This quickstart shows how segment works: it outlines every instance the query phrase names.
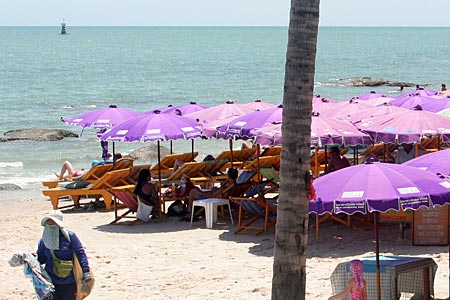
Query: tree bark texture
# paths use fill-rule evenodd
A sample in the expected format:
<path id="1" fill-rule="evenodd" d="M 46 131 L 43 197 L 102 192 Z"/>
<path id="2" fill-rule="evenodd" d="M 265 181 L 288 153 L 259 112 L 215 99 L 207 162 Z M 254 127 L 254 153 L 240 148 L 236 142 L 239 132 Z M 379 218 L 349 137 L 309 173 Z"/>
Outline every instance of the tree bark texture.
<path id="1" fill-rule="evenodd" d="M 281 169 L 280 174 L 281 181 L 274 250 L 274 259 L 272 289 L 272 300 L 278 300 L 305 299 L 306 281 L 306 253 L 308 234 L 308 198 L 309 186 L 307 178 L 310 171 L 310 150 L 312 101 L 314 84 L 315 64 L 318 29 L 320 0 L 291 0 L 291 8 L 287 51 L 286 58 L 283 109 Z"/>

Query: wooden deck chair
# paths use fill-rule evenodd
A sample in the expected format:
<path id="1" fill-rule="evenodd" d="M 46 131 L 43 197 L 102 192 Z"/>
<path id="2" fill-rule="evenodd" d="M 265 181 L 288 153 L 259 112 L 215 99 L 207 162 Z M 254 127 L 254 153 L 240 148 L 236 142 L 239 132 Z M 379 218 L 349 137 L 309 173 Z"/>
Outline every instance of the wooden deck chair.
<path id="1" fill-rule="evenodd" d="M 265 156 L 257 158 L 245 165 L 245 169 L 257 169 L 258 165 L 258 159 L 259 161 L 259 166 L 271 166 L 277 170 L 281 169 L 280 168 L 280 164 L 281 160 L 279 155 L 275 155 L 277 156 Z"/>
<path id="2" fill-rule="evenodd" d="M 279 188 L 280 178 L 279 172 L 272 167 L 274 166 L 260 166 L 260 173 L 261 177 L 263 180 L 267 180 L 269 185 L 270 185 L 276 190 Z"/>
<path id="3" fill-rule="evenodd" d="M 368 157 L 377 157 L 380 161 L 387 162 L 393 162 L 395 161 L 395 157 L 393 153 L 396 149 L 398 145 L 390 143 L 388 144 L 382 143 L 378 143 L 370 146 L 360 154 L 362 162 L 363 161 Z"/>
<path id="4" fill-rule="evenodd" d="M 312 172 L 315 177 L 319 177 L 320 173 L 324 171 L 329 160 L 327 156 L 327 154 L 324 150 L 320 150 L 315 152 L 310 159 L 311 169 Z M 344 148 L 340 149 L 340 155 L 344 155 L 348 152 L 348 148 Z"/>
<path id="5" fill-rule="evenodd" d="M 130 214 L 136 214 L 138 207 L 138 201 L 137 197 L 133 191 L 136 185 L 126 185 L 128 186 L 113 187 L 110 191 L 114 198 L 114 211 L 115 219 L 109 224 L 117 224 L 122 219 L 128 218 L 133 220 L 129 225 L 134 224 L 140 220 L 134 216 L 130 216 Z M 119 215 L 118 209 L 119 207 L 119 202 L 123 204 L 126 208 L 125 212 Z"/>
<path id="6" fill-rule="evenodd" d="M 250 158 L 257 155 L 257 148 L 246 148 L 248 149 L 236 150 L 226 150 L 219 154 L 216 158 L 218 160 L 228 159 L 226 160 L 230 161 L 225 165 L 225 169 L 222 169 L 222 171 L 232 166 L 235 167 L 239 167 L 245 162 L 246 162 L 253 159 Z"/>
<path id="7" fill-rule="evenodd" d="M 80 196 L 87 195 L 99 195 L 103 197 L 106 208 L 106 210 L 110 210 L 112 203 L 112 195 L 109 191 L 114 187 L 124 185 L 128 185 L 126 178 L 131 170 L 129 168 L 114 171 L 110 171 L 105 174 L 99 179 L 85 188 L 73 189 L 67 189 L 63 187 L 58 187 L 50 189 L 44 190 L 42 192 L 44 195 L 49 197 L 51 201 L 54 210 L 57 210 L 58 208 L 62 208 L 74 206 L 79 206 L 79 200 Z M 65 197 L 70 196 L 75 204 L 68 205 L 63 207 L 58 206 L 60 197 Z"/>
<path id="8" fill-rule="evenodd" d="M 265 199 L 263 192 L 267 183 L 265 182 L 261 182 L 248 189 L 244 197 L 235 197 L 231 196 L 229 199 L 233 202 L 239 204 L 238 227 L 234 234 L 251 234 L 258 235 L 267 231 L 271 227 L 275 225 L 277 213 L 276 207 L 270 202 Z M 252 217 L 244 222 L 243 219 L 244 213 L 248 213 Z M 259 220 L 263 220 L 263 224 L 259 226 L 254 223 Z"/>
<path id="9" fill-rule="evenodd" d="M 112 169 L 113 165 L 109 163 L 110 164 L 105 164 L 95 165 L 92 167 L 84 174 L 79 178 L 77 180 L 93 181 L 97 180 L 101 177 L 106 173 Z M 57 187 L 59 183 L 63 182 L 67 182 L 63 180 L 52 180 L 50 181 L 46 181 L 42 182 L 43 185 L 49 188 L 53 188 Z M 68 180 L 69 182 L 73 180 Z"/>
<path id="10" fill-rule="evenodd" d="M 274 156 L 281 155 L 281 150 L 282 150 L 281 146 L 271 146 L 273 147 L 268 147 L 264 149 L 262 153 L 261 152 L 260 157 L 265 156 Z"/>
<path id="11" fill-rule="evenodd" d="M 112 170 L 126 169 L 132 167 L 135 159 L 127 157 L 122 157 L 124 158 L 117 159 L 113 164 Z"/>
<path id="12" fill-rule="evenodd" d="M 174 172 L 168 177 L 164 179 L 160 180 L 163 185 L 171 184 L 172 183 L 176 183 L 180 181 L 183 175 L 184 175 L 190 178 L 198 177 L 202 175 L 201 170 L 204 168 L 205 164 L 204 162 L 187 162 L 182 165 Z M 155 182 L 158 183 L 158 179 L 155 179 Z"/>
<path id="13" fill-rule="evenodd" d="M 162 158 L 160 162 L 160 164 L 157 164 L 151 168 L 151 173 L 157 174 L 159 169 L 159 166 L 161 166 L 161 172 L 164 174 L 170 172 L 174 165 L 177 159 L 182 161 L 186 163 L 187 162 L 193 162 L 196 157 L 198 156 L 198 152 L 187 152 L 189 153 L 173 154 L 167 155 Z"/>
<path id="14" fill-rule="evenodd" d="M 223 173 L 222 170 L 227 163 L 229 161 L 225 159 L 223 160 L 204 161 L 205 166 L 201 171 L 200 176 L 191 177 L 190 180 L 196 184 L 204 185 L 206 188 L 210 188 L 216 182 L 219 180 L 225 179 L 227 175 Z"/>
<path id="15" fill-rule="evenodd" d="M 126 179 L 129 184 L 136 184 L 138 180 L 139 174 L 141 170 L 146 169 L 150 170 L 151 168 L 151 164 L 148 164 L 144 165 L 135 165 L 132 167 L 130 172 Z"/>

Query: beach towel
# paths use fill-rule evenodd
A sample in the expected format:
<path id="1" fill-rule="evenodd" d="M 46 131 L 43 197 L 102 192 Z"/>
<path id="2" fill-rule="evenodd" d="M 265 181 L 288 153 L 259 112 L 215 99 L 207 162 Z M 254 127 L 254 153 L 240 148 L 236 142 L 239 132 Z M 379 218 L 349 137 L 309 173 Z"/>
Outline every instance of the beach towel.
<path id="1" fill-rule="evenodd" d="M 9 264 L 14 267 L 24 265 L 24 272 L 25 276 L 31 278 L 32 283 L 38 300 L 51 299 L 54 288 L 50 277 L 45 270 L 41 265 L 35 256 L 29 253 L 16 253 L 9 259 Z"/>

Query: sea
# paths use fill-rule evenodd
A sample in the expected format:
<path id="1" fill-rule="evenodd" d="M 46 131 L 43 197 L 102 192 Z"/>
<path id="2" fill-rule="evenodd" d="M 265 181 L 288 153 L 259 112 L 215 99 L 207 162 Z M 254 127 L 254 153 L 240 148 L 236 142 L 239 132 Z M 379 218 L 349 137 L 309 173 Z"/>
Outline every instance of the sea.
<path id="1" fill-rule="evenodd" d="M 101 158 L 101 148 L 94 129 L 83 129 L 63 124 L 60 117 L 68 118 L 87 111 L 104 108 L 112 104 L 144 112 L 165 106 L 185 104 L 191 101 L 210 106 L 232 100 L 238 103 L 247 103 L 257 99 L 276 104 L 282 103 L 288 27 L 72 27 L 68 24 L 67 35 L 60 35 L 60 27 L 0 27 L 0 132 L 28 128 L 66 129 L 82 135 L 78 138 L 65 138 L 59 141 L 45 142 L 18 141 L 12 142 L 0 142 L 0 183 L 13 183 L 25 189 L 42 189 L 41 181 L 55 178 L 54 172 L 59 172 L 63 161 L 68 160 L 78 169 L 90 167 L 90 161 Z M 450 86 L 450 28 L 388 27 L 319 27 L 314 94 L 341 101 L 371 91 L 395 95 L 397 87 L 349 87 L 342 84 L 341 79 L 362 76 L 415 83 L 437 91 L 443 82 Z M 217 154 L 228 147 L 227 141 L 199 140 L 194 144 L 201 157 L 207 154 Z M 146 145 L 142 143 L 115 143 L 115 151 L 125 154 Z M 177 140 L 173 145 L 173 152 L 190 152 L 191 143 Z M 162 142 L 163 146 L 169 147 L 168 142 Z"/>

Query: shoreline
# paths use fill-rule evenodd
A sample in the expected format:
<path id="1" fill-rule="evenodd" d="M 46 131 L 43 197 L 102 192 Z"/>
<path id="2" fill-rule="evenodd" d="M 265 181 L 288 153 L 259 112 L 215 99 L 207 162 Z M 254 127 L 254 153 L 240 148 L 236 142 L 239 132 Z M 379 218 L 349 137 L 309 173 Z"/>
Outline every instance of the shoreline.
<path id="1" fill-rule="evenodd" d="M 132 297 L 139 299 L 270 299 L 272 275 L 274 229 L 260 236 L 234 235 L 235 227 L 226 220 L 220 219 L 213 229 L 205 229 L 204 221 L 194 222 L 191 230 L 188 222 L 181 222 L 176 218 L 166 218 L 160 222 L 140 223 L 130 226 L 108 224 L 114 219 L 114 212 L 64 209 L 64 221 L 67 227 L 75 231 L 86 249 L 96 280 L 95 288 L 89 299 L 110 299 Z M 0 299 L 30 299 L 34 297 L 30 280 L 24 277 L 22 267 L 13 268 L 6 264 L 12 254 L 23 251 L 35 252 L 42 230 L 39 220 L 51 210 L 51 203 L 42 196 L 30 199 L 22 196 L 22 200 L 15 202 L 0 202 L 0 227 L 0 238 L 5 242 L 1 248 L 7 272 L 1 272 L 0 279 L 3 294 Z M 372 231 L 356 231 L 337 224 L 326 224 L 321 226 L 321 237 L 316 241 L 314 229 L 310 227 L 308 244 L 307 267 L 306 299 L 327 299 L 332 293 L 330 277 L 335 267 L 341 262 L 374 255 L 375 248 Z M 380 254 L 385 255 L 406 255 L 432 257 L 438 265 L 434 286 L 436 299 L 445 299 L 448 294 L 448 266 L 449 258 L 447 246 L 411 246 L 411 229 L 406 230 L 406 239 L 400 239 L 398 225 L 380 227 Z M 21 194 L 8 191 L 13 200 Z"/>

